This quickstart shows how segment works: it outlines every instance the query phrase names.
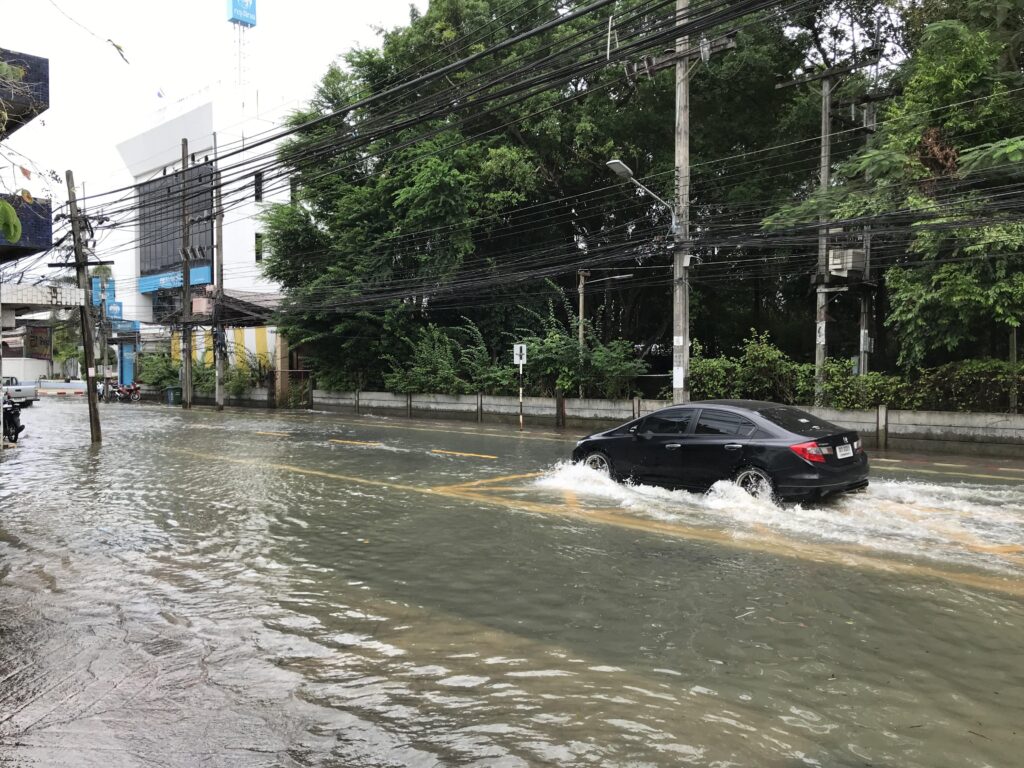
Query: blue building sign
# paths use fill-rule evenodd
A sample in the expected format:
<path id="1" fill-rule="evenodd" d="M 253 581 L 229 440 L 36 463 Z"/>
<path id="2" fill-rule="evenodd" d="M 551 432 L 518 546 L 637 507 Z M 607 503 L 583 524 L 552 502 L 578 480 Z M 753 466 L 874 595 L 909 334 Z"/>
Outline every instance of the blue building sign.
<path id="1" fill-rule="evenodd" d="M 91 284 L 92 288 L 91 293 L 91 299 L 93 306 L 99 306 L 101 303 L 101 289 L 102 283 L 101 278 L 97 277 L 91 277 Z M 106 285 L 106 294 L 102 303 L 108 303 L 114 301 L 116 296 L 115 287 L 115 281 L 109 280 Z"/>
<path id="2" fill-rule="evenodd" d="M 162 289 L 180 288 L 182 284 L 182 274 L 180 270 L 151 275 L 146 275 L 139 278 L 138 289 L 141 293 L 154 293 Z M 194 286 L 212 283 L 212 268 L 208 265 L 190 268 L 190 284 Z"/>
<path id="3" fill-rule="evenodd" d="M 256 0 L 228 0 L 229 14 L 229 21 L 248 27 L 254 27 L 256 24 Z"/>
<path id="4" fill-rule="evenodd" d="M 106 317 L 109 319 L 116 319 L 118 320 L 123 319 L 123 306 L 122 302 L 112 301 L 108 301 L 106 305 Z"/>

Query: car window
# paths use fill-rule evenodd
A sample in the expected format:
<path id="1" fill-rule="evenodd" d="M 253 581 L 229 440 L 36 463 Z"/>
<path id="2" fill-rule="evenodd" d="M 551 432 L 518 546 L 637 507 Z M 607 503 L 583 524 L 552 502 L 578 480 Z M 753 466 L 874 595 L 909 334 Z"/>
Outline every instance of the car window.
<path id="1" fill-rule="evenodd" d="M 695 431 L 697 435 L 705 435 L 751 436 L 756 430 L 756 426 L 748 420 L 738 415 L 727 412 L 706 409 L 701 412 Z"/>
<path id="2" fill-rule="evenodd" d="M 842 431 L 840 427 L 795 407 L 783 406 L 761 409 L 758 413 L 772 423 L 786 430 L 800 435 L 809 437 L 820 436 Z"/>
<path id="3" fill-rule="evenodd" d="M 678 410 L 676 411 L 667 411 L 649 416 L 643 421 L 640 431 L 645 433 L 666 434 L 683 434 L 687 432 L 694 413 L 692 410 Z"/>

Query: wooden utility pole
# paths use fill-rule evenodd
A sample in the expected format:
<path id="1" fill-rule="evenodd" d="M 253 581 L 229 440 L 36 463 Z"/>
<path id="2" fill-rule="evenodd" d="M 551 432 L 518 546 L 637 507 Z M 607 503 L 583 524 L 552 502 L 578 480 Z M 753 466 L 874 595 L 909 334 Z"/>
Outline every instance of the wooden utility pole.
<path id="1" fill-rule="evenodd" d="M 181 254 L 182 258 L 182 335 L 183 343 L 182 366 L 182 409 L 190 409 L 192 397 L 192 354 L 190 265 L 189 261 L 190 231 L 187 197 L 188 141 L 183 137 L 181 147 L 182 151 L 181 174 L 182 238 Z"/>
<path id="2" fill-rule="evenodd" d="M 675 144 L 675 166 L 677 179 L 675 208 L 677 215 L 677 225 L 674 235 L 673 286 L 673 403 L 689 403 L 689 376 L 690 332 L 688 271 L 690 258 L 689 223 L 690 180 L 689 115 L 689 69 L 688 36 L 682 35 L 676 38 L 675 85 L 676 103 Z M 676 0 L 676 27 L 682 27 L 689 8 L 689 0 Z"/>
<path id="3" fill-rule="evenodd" d="M 86 369 L 86 385 L 89 411 L 91 439 L 93 443 L 100 443 L 102 439 L 99 417 L 98 401 L 96 385 L 96 365 L 94 351 L 94 336 L 92 318 L 89 309 L 89 277 L 81 233 L 81 226 L 77 204 L 73 173 L 69 169 L 66 174 L 69 199 L 69 208 L 75 257 L 76 269 L 79 285 L 83 292 L 83 303 L 80 307 L 81 328 Z"/>

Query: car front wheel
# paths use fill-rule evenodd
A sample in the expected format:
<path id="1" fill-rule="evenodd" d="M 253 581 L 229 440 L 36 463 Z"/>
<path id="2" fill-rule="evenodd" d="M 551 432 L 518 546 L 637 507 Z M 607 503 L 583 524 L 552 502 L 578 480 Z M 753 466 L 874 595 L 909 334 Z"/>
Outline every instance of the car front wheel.
<path id="1" fill-rule="evenodd" d="M 733 478 L 736 485 L 753 497 L 771 500 L 774 496 L 774 483 L 770 474 L 758 467 L 748 466 L 740 469 Z"/>
<path id="2" fill-rule="evenodd" d="M 605 453 L 598 451 L 588 454 L 583 461 L 584 465 L 609 478 L 613 477 L 611 461 Z"/>

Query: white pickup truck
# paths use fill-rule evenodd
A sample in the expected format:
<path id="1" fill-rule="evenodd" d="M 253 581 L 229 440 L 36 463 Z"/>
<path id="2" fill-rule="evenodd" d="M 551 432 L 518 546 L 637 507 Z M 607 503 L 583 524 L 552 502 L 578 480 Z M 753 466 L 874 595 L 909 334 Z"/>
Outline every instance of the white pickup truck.
<path id="1" fill-rule="evenodd" d="M 35 402 L 39 400 L 38 389 L 35 383 L 27 383 L 23 384 L 15 377 L 4 376 L 2 382 L 2 391 L 10 394 L 12 401 L 23 407 L 31 406 Z"/>

